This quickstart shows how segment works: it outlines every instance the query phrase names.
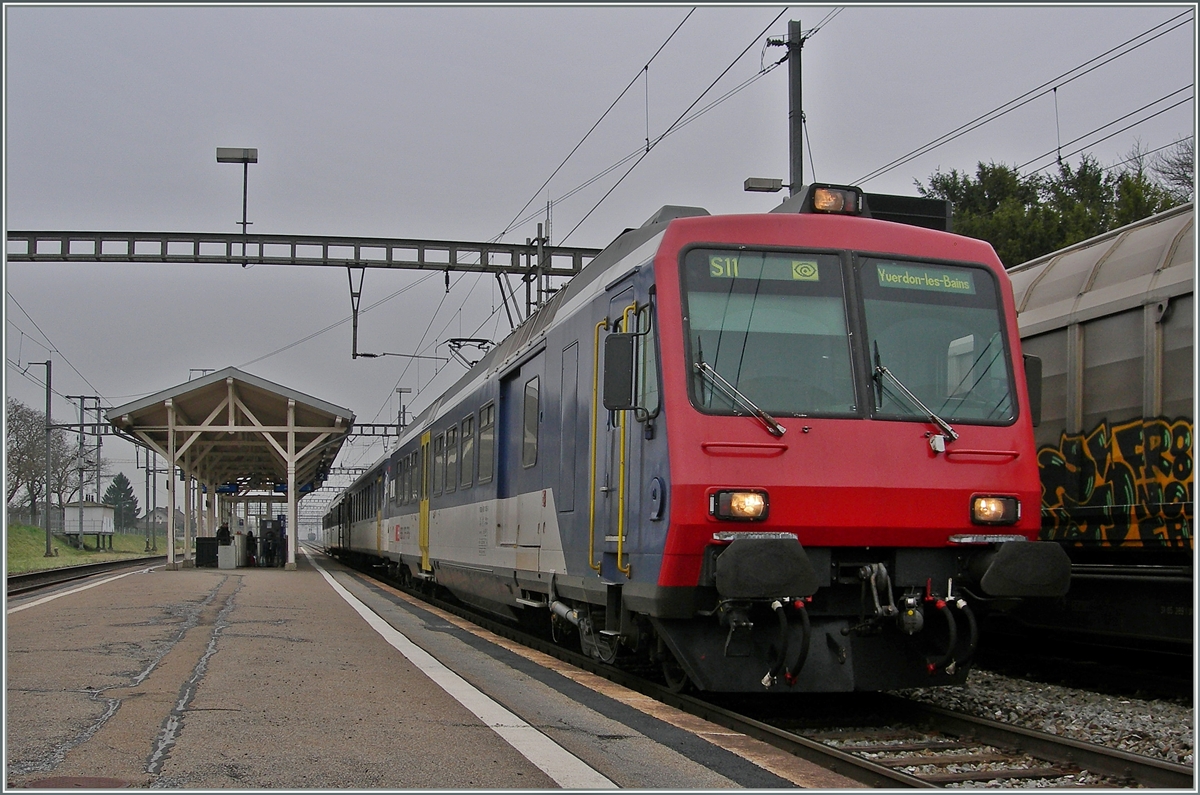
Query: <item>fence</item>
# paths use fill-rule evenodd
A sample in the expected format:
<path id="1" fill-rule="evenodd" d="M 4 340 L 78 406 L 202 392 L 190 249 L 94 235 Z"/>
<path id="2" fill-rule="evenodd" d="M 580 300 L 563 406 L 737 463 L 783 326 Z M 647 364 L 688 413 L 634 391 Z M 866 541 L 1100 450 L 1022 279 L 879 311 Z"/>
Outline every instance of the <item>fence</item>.
<path id="1" fill-rule="evenodd" d="M 43 527 L 41 505 L 35 512 L 28 506 L 9 506 L 6 511 L 8 524 L 22 524 L 37 527 Z M 52 506 L 50 515 L 52 532 L 62 534 L 64 526 L 64 509 L 58 506 Z M 150 522 L 153 530 L 161 535 L 166 533 L 166 518 L 161 516 Z M 137 519 L 136 527 L 123 532 L 147 532 L 147 519 L 143 516 Z M 78 522 L 76 508 L 69 509 L 73 514 L 69 529 L 72 534 L 76 533 L 75 526 Z M 183 516 L 180 512 L 176 515 L 177 535 L 182 535 Z M 89 520 L 85 519 L 84 528 L 85 534 L 94 534 L 96 530 L 89 529 Z"/>

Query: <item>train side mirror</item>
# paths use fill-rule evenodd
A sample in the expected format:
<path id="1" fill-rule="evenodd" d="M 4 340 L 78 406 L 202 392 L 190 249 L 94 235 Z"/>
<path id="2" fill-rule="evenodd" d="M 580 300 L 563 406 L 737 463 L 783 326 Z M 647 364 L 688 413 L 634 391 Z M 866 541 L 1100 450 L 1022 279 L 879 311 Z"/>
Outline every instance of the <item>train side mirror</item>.
<path id="1" fill-rule="evenodd" d="M 1035 355 L 1025 354 L 1023 355 L 1032 424 L 1036 427 L 1040 425 L 1042 410 L 1042 360 Z"/>
<path id="2" fill-rule="evenodd" d="M 634 392 L 635 370 L 635 343 L 637 335 L 629 333 L 614 333 L 605 338 L 604 356 L 603 404 L 610 412 L 635 409 Z"/>

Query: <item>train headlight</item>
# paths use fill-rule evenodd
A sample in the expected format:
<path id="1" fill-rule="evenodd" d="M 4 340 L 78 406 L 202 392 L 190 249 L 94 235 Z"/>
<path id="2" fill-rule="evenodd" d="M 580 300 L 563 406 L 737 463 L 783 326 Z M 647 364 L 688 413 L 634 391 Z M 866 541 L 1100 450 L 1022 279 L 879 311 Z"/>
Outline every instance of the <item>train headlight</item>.
<path id="1" fill-rule="evenodd" d="M 812 208 L 813 212 L 857 214 L 861 211 L 861 194 L 857 189 L 846 187 L 818 186 L 813 188 L 812 199 Z"/>
<path id="2" fill-rule="evenodd" d="M 982 496 L 974 496 L 972 500 L 971 516 L 973 523 L 987 525 L 1009 525 L 1014 524 L 1020 519 L 1020 503 L 1015 497 Z"/>
<path id="3" fill-rule="evenodd" d="M 709 498 L 709 514 L 718 519 L 736 521 L 761 521 L 767 518 L 769 511 L 769 495 L 764 491 L 723 490 L 711 494 Z"/>

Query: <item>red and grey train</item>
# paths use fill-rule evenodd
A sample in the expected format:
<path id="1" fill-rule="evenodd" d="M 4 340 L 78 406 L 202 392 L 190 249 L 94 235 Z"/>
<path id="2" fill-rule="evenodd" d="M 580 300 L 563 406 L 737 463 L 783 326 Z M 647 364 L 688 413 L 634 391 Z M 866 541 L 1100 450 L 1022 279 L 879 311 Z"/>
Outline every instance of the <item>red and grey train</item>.
<path id="1" fill-rule="evenodd" d="M 1060 545 L 1038 541 L 1040 492 L 1028 382 L 1041 377 L 1037 359 L 1022 357 L 1010 282 L 990 244 L 915 224 L 882 219 L 889 198 L 842 186 L 813 184 L 765 215 L 712 216 L 700 208 L 669 206 L 617 238 L 548 302 L 416 418 L 398 447 L 338 497 L 324 520 L 329 552 L 392 567 L 395 575 L 442 586 L 464 603 L 516 620 L 543 623 L 600 660 L 634 655 L 661 665 L 668 683 L 707 691 L 776 692 L 876 690 L 963 682 L 978 638 L 972 605 L 1063 595 L 1071 573 Z"/>

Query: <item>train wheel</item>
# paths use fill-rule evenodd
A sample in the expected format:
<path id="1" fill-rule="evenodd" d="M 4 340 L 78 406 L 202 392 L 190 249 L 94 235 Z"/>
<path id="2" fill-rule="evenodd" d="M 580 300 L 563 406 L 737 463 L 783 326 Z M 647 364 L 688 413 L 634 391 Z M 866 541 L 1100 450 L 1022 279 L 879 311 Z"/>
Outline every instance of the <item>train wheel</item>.
<path id="1" fill-rule="evenodd" d="M 662 668 L 663 676 L 669 690 L 673 693 L 680 693 L 688 689 L 690 682 L 687 674 L 672 652 L 668 649 L 663 649 Z"/>
<path id="2" fill-rule="evenodd" d="M 661 635 L 657 635 L 655 649 L 649 653 L 652 662 L 656 660 L 660 663 L 664 680 L 670 691 L 674 693 L 681 693 L 689 686 L 690 682 L 688 675 Z"/>

